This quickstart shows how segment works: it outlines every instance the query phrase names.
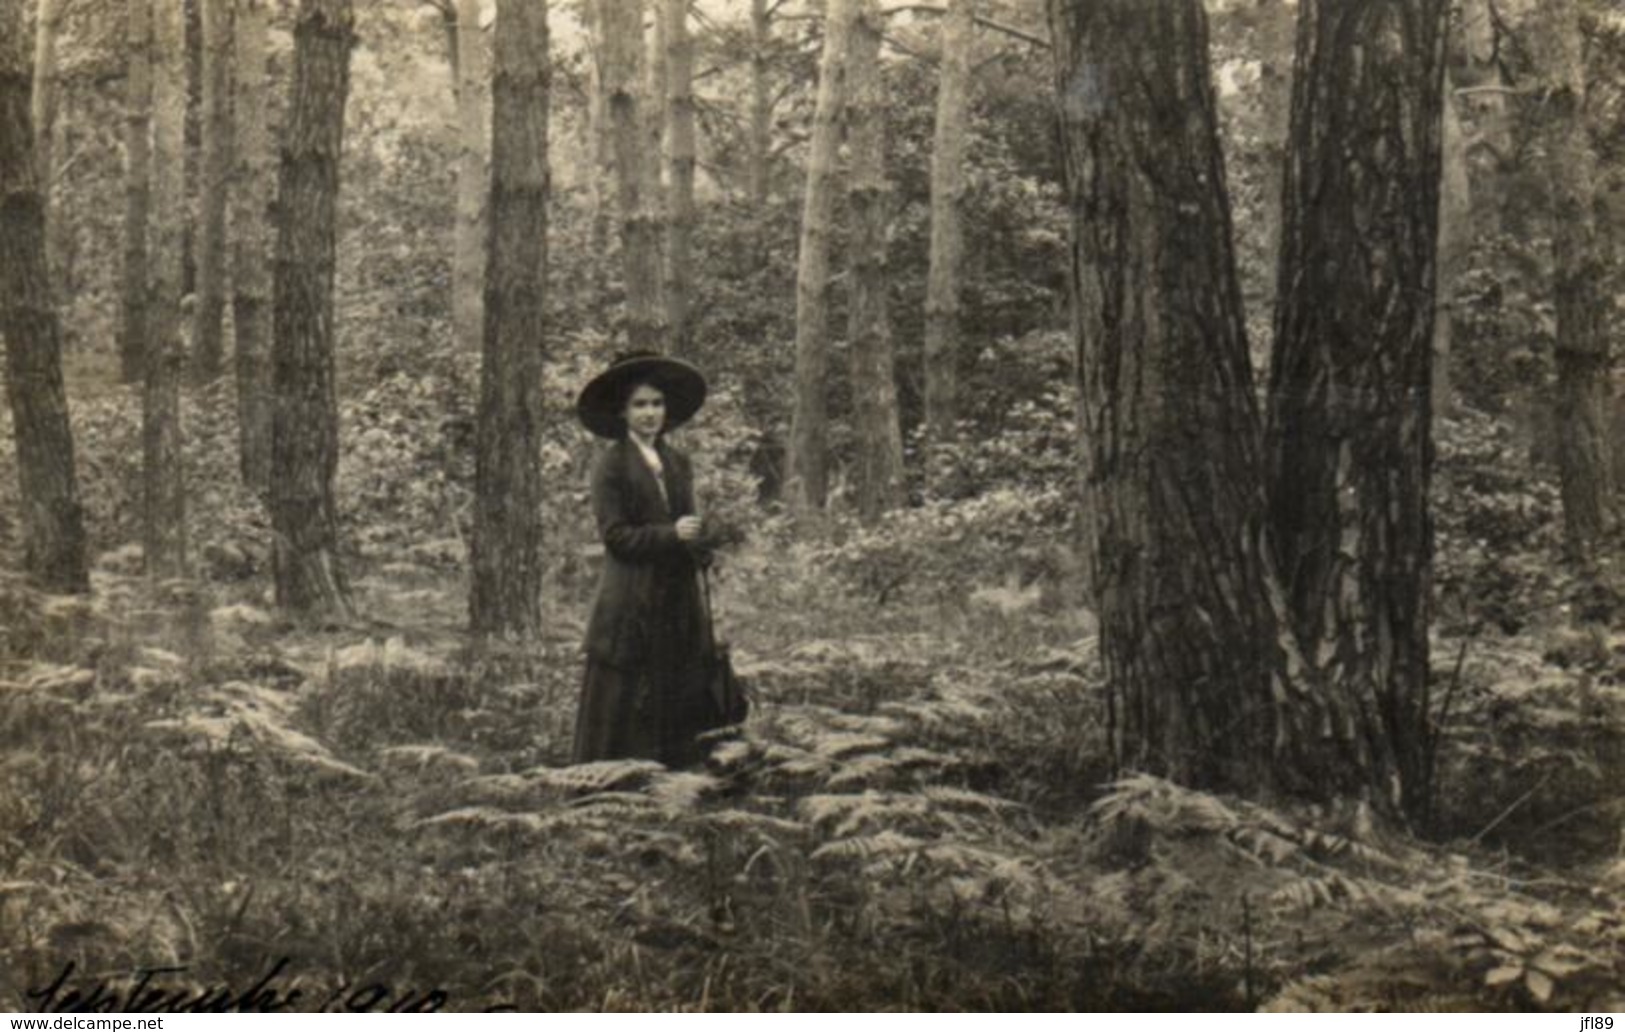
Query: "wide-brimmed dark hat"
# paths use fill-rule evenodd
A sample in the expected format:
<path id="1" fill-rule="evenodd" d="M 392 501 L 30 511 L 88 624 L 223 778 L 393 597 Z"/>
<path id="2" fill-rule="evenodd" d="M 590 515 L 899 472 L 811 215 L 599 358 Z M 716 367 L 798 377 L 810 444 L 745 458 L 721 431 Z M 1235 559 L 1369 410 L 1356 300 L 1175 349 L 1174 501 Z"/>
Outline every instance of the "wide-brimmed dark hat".
<path id="1" fill-rule="evenodd" d="M 671 430 L 692 418 L 703 405 L 707 394 L 707 383 L 702 373 L 690 363 L 641 350 L 617 356 L 608 368 L 593 378 L 580 392 L 576 405 L 578 417 L 584 426 L 596 436 L 619 439 L 626 431 L 623 409 L 633 383 L 650 383 L 664 394 L 666 410 L 665 430 Z"/>

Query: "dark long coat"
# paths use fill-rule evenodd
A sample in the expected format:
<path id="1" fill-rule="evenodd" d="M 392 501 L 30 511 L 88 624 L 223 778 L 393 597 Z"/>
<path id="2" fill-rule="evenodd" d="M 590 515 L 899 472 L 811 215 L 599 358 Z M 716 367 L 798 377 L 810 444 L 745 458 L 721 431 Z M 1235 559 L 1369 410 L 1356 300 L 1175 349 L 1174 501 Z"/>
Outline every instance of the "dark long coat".
<path id="1" fill-rule="evenodd" d="M 655 476 L 631 441 L 619 439 L 604 450 L 594 464 L 591 486 L 592 505 L 605 552 L 603 573 L 586 632 L 587 665 L 578 714 L 574 747 L 574 761 L 630 757 L 654 759 L 678 767 L 701 758 L 694 736 L 718 724 L 702 674 L 709 641 L 697 575 L 702 549 L 678 540 L 675 521 L 694 512 L 692 469 L 687 457 L 660 439 L 656 446 L 663 467 L 664 499 Z"/>

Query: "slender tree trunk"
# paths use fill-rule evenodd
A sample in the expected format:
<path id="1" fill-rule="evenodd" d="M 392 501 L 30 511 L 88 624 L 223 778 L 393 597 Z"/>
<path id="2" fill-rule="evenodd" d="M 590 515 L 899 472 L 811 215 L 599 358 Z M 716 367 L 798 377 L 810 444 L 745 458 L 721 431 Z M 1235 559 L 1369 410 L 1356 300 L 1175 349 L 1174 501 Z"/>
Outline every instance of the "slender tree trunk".
<path id="1" fill-rule="evenodd" d="M 1432 543 L 1427 498 L 1432 462 L 1430 403 L 1446 0 L 1301 0 L 1283 223 L 1271 392 L 1271 506 L 1280 564 L 1302 646 L 1349 698 L 1353 726 L 1346 738 L 1377 802 L 1419 814 L 1427 802 L 1428 636 Z"/>
<path id="2" fill-rule="evenodd" d="M 769 159 L 771 143 L 771 108 L 767 70 L 771 28 L 767 0 L 751 0 L 751 40 L 750 77 L 751 89 L 748 166 L 748 186 L 751 203 L 758 208 L 766 204 L 769 193 Z"/>
<path id="3" fill-rule="evenodd" d="M 925 314 L 924 360 L 926 441 L 930 445 L 939 445 L 953 440 L 957 415 L 957 366 L 960 347 L 960 281 L 963 258 L 963 214 L 970 55 L 975 0 L 950 0 L 941 28 L 941 57 L 931 165 L 931 238 Z"/>
<path id="4" fill-rule="evenodd" d="M 666 27 L 665 0 L 650 0 L 653 11 L 646 29 L 644 51 L 647 59 L 643 66 L 639 104 L 646 140 L 641 167 L 645 180 L 645 195 L 650 201 L 658 219 L 663 219 L 666 205 L 664 167 L 667 83 L 666 74 Z"/>
<path id="5" fill-rule="evenodd" d="M 641 0 L 599 0 L 605 52 L 603 75 L 614 136 L 615 170 L 625 276 L 628 336 L 632 346 L 638 350 L 664 351 L 669 328 L 661 295 L 661 273 L 658 220 L 648 186 L 645 124 L 639 101 L 642 79 L 643 28 Z"/>
<path id="6" fill-rule="evenodd" d="M 232 165 L 233 127 L 230 99 L 232 60 L 232 0 L 198 0 L 202 8 L 202 135 L 198 282 L 193 362 L 193 374 L 200 383 L 218 379 L 223 369 L 223 319 L 226 297 L 226 219 Z"/>
<path id="7" fill-rule="evenodd" d="M 584 6 L 588 24 L 587 28 L 592 55 L 588 104 L 588 125 L 592 172 L 590 176 L 591 222 L 591 239 L 594 255 L 607 255 L 610 243 L 610 227 L 613 185 L 616 181 L 613 128 L 609 115 L 608 95 L 605 87 L 604 68 L 606 46 L 601 20 L 601 0 L 587 0 Z M 605 287 L 601 274 L 603 264 L 595 261 L 594 296 L 602 297 Z"/>
<path id="8" fill-rule="evenodd" d="M 1323 791 L 1318 769 L 1320 704 L 1297 657 L 1270 563 L 1264 501 L 1264 463 L 1209 66 L 1207 24 L 1201 0 L 1049 0 L 1063 154 L 1072 216 L 1071 290 L 1086 454 L 1085 509 L 1091 528 L 1090 564 L 1101 621 L 1101 648 L 1108 676 L 1110 732 L 1118 762 L 1204 786 Z"/>
<path id="9" fill-rule="evenodd" d="M 49 201 L 54 173 L 53 143 L 59 93 L 57 49 L 58 21 L 62 0 L 38 0 L 36 8 L 31 103 L 31 116 L 34 133 L 34 146 L 39 168 L 38 182 L 41 193 Z"/>
<path id="10" fill-rule="evenodd" d="M 667 49 L 666 70 L 667 79 L 666 110 L 669 185 L 665 261 L 665 293 L 673 353 L 680 355 L 692 354 L 693 328 L 691 317 L 692 268 L 692 236 L 695 216 L 694 195 L 696 158 L 694 101 L 692 92 L 693 44 L 687 25 L 688 0 L 663 0 L 662 16 L 666 19 L 665 37 Z"/>
<path id="11" fill-rule="evenodd" d="M 184 243 L 188 222 L 185 128 L 187 100 L 186 69 L 186 17 L 183 0 L 157 0 L 154 7 L 153 160 L 154 211 L 149 340 L 145 350 L 143 401 L 143 477 L 144 555 L 147 574 L 158 578 L 183 576 L 187 572 L 186 497 L 182 459 L 181 384 L 185 360 L 185 319 L 190 313 L 183 308 Z"/>
<path id="12" fill-rule="evenodd" d="M 61 219 L 56 210 L 54 147 L 60 91 L 57 48 L 63 0 L 38 0 L 36 11 L 34 61 L 31 112 L 39 174 L 38 182 L 43 201 L 46 222 L 45 241 L 49 281 L 54 297 L 61 253 Z"/>
<path id="13" fill-rule="evenodd" d="M 845 99 L 848 52 L 856 13 L 855 0 L 828 0 L 825 13 L 825 30 L 812 132 L 809 148 L 797 272 L 795 363 L 795 399 L 785 480 L 792 508 L 802 515 L 822 511 L 826 502 L 828 458 L 827 389 L 829 359 L 828 306 L 830 228 L 835 194 L 834 169 L 841 111 Z"/>
<path id="14" fill-rule="evenodd" d="M 472 628 L 476 633 L 534 635 L 541 629 L 542 537 L 540 515 L 543 500 L 539 445 L 543 416 L 542 379 L 547 245 L 549 64 L 545 5 L 535 0 L 499 0 L 494 45 L 491 218 L 476 476 L 476 502 L 471 554 L 473 574 L 470 607 Z"/>
<path id="15" fill-rule="evenodd" d="M 851 150 L 851 187 L 848 194 L 853 230 L 849 317 L 849 343 L 854 437 L 859 444 L 854 453 L 853 485 L 858 513 L 865 522 L 876 522 L 882 513 L 902 504 L 903 456 L 887 298 L 890 284 L 887 247 L 888 227 L 892 212 L 892 190 L 886 174 L 887 106 L 880 65 L 881 17 L 876 0 L 860 0 L 860 15 L 854 27 L 849 80 L 848 137 Z"/>
<path id="16" fill-rule="evenodd" d="M 1280 244 L 1283 176 L 1291 106 L 1296 5 L 1289 6 L 1286 0 L 1267 0 L 1259 6 L 1258 46 L 1262 56 L 1260 64 L 1260 98 L 1262 130 L 1257 145 L 1262 153 L 1262 206 L 1257 223 L 1262 237 L 1261 257 L 1265 267 L 1261 280 L 1262 296 L 1256 299 L 1257 311 L 1273 314 L 1277 301 L 1277 274 Z M 1269 353 L 1271 333 L 1267 331 L 1260 335 L 1265 339 L 1251 341 L 1256 354 L 1261 359 Z"/>
<path id="17" fill-rule="evenodd" d="M 1470 236 L 1471 190 L 1464 136 L 1447 75 L 1443 95 L 1442 147 L 1436 296 L 1433 338 L 1432 406 L 1435 417 L 1449 415 L 1455 407 L 1450 377 L 1453 330 L 1452 293 L 1463 268 Z"/>
<path id="18" fill-rule="evenodd" d="M 1540 110 L 1546 157 L 1545 178 L 1550 190 L 1556 330 L 1558 460 L 1566 542 L 1571 554 L 1583 563 L 1593 561 L 1616 522 L 1609 445 L 1612 358 L 1607 327 L 1608 300 L 1602 287 L 1607 283 L 1603 246 L 1597 235 L 1595 211 L 1596 162 L 1584 117 L 1586 87 L 1580 27 L 1574 0 L 1545 0 L 1532 11 L 1527 33 L 1547 82 Z"/>
<path id="19" fill-rule="evenodd" d="M 149 335 L 148 290 L 147 286 L 150 183 L 152 80 L 152 28 L 153 0 L 126 0 L 125 150 L 126 158 L 119 346 L 121 378 L 126 383 L 138 382 L 144 375 L 144 357 Z"/>
<path id="20" fill-rule="evenodd" d="M 30 110 L 30 68 L 24 48 L 22 0 L 0 0 L 0 334 L 5 344 L 5 377 L 14 430 L 22 516 L 25 570 L 32 581 L 48 591 L 75 593 L 89 591 L 81 507 L 77 494 L 73 445 L 60 358 L 60 328 L 51 297 L 45 251 L 45 206 Z"/>
<path id="21" fill-rule="evenodd" d="M 338 527 L 332 486 L 339 452 L 335 384 L 333 284 L 336 246 L 336 207 L 354 20 L 350 0 L 301 0 L 294 35 L 293 79 L 279 173 L 274 301 L 272 477 L 271 506 L 277 600 L 280 607 L 296 613 L 349 612 L 348 590 L 338 560 Z"/>
<path id="22" fill-rule="evenodd" d="M 271 383 L 269 358 L 271 321 L 271 270 L 267 259 L 273 245 L 266 214 L 274 191 L 271 139 L 265 100 L 270 91 L 267 74 L 268 0 L 239 0 L 234 22 L 235 51 L 234 70 L 235 109 L 238 133 L 234 154 L 236 168 L 232 192 L 232 267 L 234 348 L 239 440 L 239 466 L 244 483 L 259 495 L 269 491 L 271 450 Z"/>
<path id="23" fill-rule="evenodd" d="M 479 25 L 480 0 L 457 0 L 457 60 L 454 66 L 460 148 L 458 160 L 453 282 L 454 335 L 459 349 L 478 350 L 483 332 L 482 295 L 484 284 L 486 198 L 489 186 L 487 175 L 487 134 L 490 124 L 485 98 L 488 77 L 484 42 Z"/>

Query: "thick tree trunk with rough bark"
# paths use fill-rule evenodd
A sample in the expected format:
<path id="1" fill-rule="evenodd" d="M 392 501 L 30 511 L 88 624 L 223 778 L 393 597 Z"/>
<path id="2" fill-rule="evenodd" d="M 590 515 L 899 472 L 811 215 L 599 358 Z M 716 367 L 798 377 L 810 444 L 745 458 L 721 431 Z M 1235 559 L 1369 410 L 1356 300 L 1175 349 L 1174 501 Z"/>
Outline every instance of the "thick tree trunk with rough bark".
<path id="1" fill-rule="evenodd" d="M 78 593 L 89 590 L 82 512 L 76 488 L 74 452 L 60 359 L 60 328 L 51 296 L 45 250 L 45 216 L 30 108 L 30 67 L 24 45 L 22 0 L 0 0 L 0 333 L 5 345 L 5 380 L 14 429 L 25 568 L 30 579 L 48 591 Z"/>
<path id="2" fill-rule="evenodd" d="M 1343 695 L 1349 726 L 1332 725 L 1348 763 L 1362 771 L 1374 802 L 1418 813 L 1427 801 L 1428 639 L 1432 543 L 1427 497 L 1432 464 L 1430 403 L 1446 0 L 1301 0 L 1287 170 L 1271 390 L 1271 507 L 1278 557 L 1302 648 Z"/>
<path id="3" fill-rule="evenodd" d="M 185 141 L 185 122 L 187 105 L 185 15 L 183 0 L 157 0 L 154 6 L 153 163 L 154 216 L 152 233 L 150 322 L 143 366 L 143 541 L 146 571 L 154 577 L 172 577 L 186 574 L 185 483 L 182 461 L 181 383 L 186 355 L 184 335 L 189 306 L 183 306 L 185 237 L 188 223 Z"/>
<path id="4" fill-rule="evenodd" d="M 852 226 L 849 326 L 850 379 L 853 402 L 853 435 L 858 444 L 853 454 L 852 487 L 859 518 L 871 523 L 903 501 L 903 453 L 893 358 L 892 335 L 887 301 L 890 284 L 887 238 L 892 209 L 892 190 L 886 174 L 887 104 L 880 63 L 881 17 L 876 0 L 860 0 L 860 15 L 854 28 L 849 80 L 848 137 L 851 154 L 851 183 L 848 194 Z"/>
<path id="5" fill-rule="evenodd" d="M 958 353 L 960 338 L 960 280 L 963 257 L 963 213 L 971 47 L 975 0 L 950 0 L 941 27 L 941 53 L 931 166 L 931 238 L 925 309 L 925 419 L 927 444 L 936 445 L 951 441 L 955 434 Z"/>
<path id="6" fill-rule="evenodd" d="M 825 29 L 812 131 L 809 146 L 797 270 L 794 406 L 785 479 L 791 508 L 803 515 L 822 511 L 826 503 L 828 466 L 827 382 L 829 362 L 828 309 L 830 229 L 836 189 L 834 169 L 839 137 L 841 111 L 845 101 L 848 54 L 856 12 L 855 0 L 828 0 L 825 11 Z"/>
<path id="7" fill-rule="evenodd" d="M 197 301 L 193 334 L 193 374 L 200 383 L 219 378 L 223 369 L 223 319 L 226 297 L 226 212 L 229 198 L 233 142 L 232 108 L 230 102 L 232 55 L 232 0 L 199 0 L 202 11 L 202 137 Z"/>
<path id="8" fill-rule="evenodd" d="M 1546 81 L 1539 115 L 1546 160 L 1546 180 L 1550 190 L 1556 337 L 1558 460 L 1566 542 L 1571 555 L 1583 562 L 1594 560 L 1603 541 L 1616 524 L 1609 435 L 1612 359 L 1606 320 L 1610 305 L 1602 287 L 1607 282 L 1603 246 L 1597 235 L 1595 208 L 1596 163 L 1584 116 L 1586 87 L 1580 26 L 1574 0 L 1543 0 L 1530 15 L 1527 36 Z"/>
<path id="9" fill-rule="evenodd" d="M 664 352 L 669 329 L 661 293 L 661 272 L 658 217 L 645 170 L 648 163 L 646 125 L 639 98 L 643 88 L 643 53 L 642 0 L 599 0 L 604 54 L 602 74 L 614 139 L 615 169 L 625 283 L 628 337 L 633 348 Z"/>
<path id="10" fill-rule="evenodd" d="M 273 243 L 267 214 L 274 190 L 271 138 L 267 113 L 267 39 L 269 16 L 267 0 L 238 0 L 234 24 L 234 104 L 237 133 L 232 201 L 232 300 L 240 472 L 245 483 L 259 495 L 269 491 L 271 447 L 271 384 L 269 355 L 271 332 L 271 271 L 268 258 Z"/>
<path id="11" fill-rule="evenodd" d="M 692 89 L 694 47 L 688 26 L 688 0 L 662 0 L 666 49 L 665 71 L 667 80 L 665 101 L 668 168 L 667 226 L 664 287 L 673 353 L 682 356 L 691 355 L 693 344 L 692 303 L 692 237 L 695 217 L 694 192 L 696 159 L 695 110 Z"/>
<path id="12" fill-rule="evenodd" d="M 540 632 L 542 573 L 541 534 L 542 480 L 538 446 L 543 417 L 542 378 L 547 243 L 549 70 L 546 7 L 537 0 L 499 0 L 494 45 L 491 208 L 481 392 L 478 428 L 475 515 L 472 542 L 471 627 L 476 633 L 530 636 Z"/>
<path id="13" fill-rule="evenodd" d="M 1200 0 L 1049 0 L 1063 151 L 1072 217 L 1072 295 L 1086 458 L 1085 513 L 1091 526 L 1090 560 L 1110 689 L 1110 730 L 1118 763 L 1206 786 L 1316 792 L 1319 702 L 1299 661 L 1269 561 L 1264 498 L 1264 463 L 1208 61 L 1206 18 Z"/>
<path id="14" fill-rule="evenodd" d="M 454 338 L 459 349 L 473 351 L 479 348 L 483 333 L 482 296 L 484 285 L 486 199 L 489 187 L 487 172 L 487 134 L 490 124 L 485 96 L 488 76 L 483 35 L 479 26 L 480 0 L 456 0 L 456 60 L 453 67 L 456 85 L 459 146 L 453 256 L 453 306 Z"/>
<path id="15" fill-rule="evenodd" d="M 301 0 L 296 22 L 292 85 L 279 173 L 274 295 L 272 486 L 270 498 L 277 603 L 287 611 L 312 615 L 349 609 L 348 591 L 338 560 L 338 525 L 332 486 L 338 458 L 333 291 L 336 244 L 336 207 L 354 21 L 350 0 Z"/>
<path id="16" fill-rule="evenodd" d="M 756 206 L 765 205 L 769 192 L 769 164 L 771 141 L 771 105 L 767 72 L 771 25 L 767 0 L 751 0 L 750 117 L 749 126 L 748 187 L 751 203 Z"/>
<path id="17" fill-rule="evenodd" d="M 150 333 L 147 290 L 149 223 L 151 188 L 152 26 L 153 0 L 126 0 L 124 111 L 126 120 L 125 143 L 126 156 L 119 345 L 121 379 L 128 384 L 143 378 L 144 357 Z"/>

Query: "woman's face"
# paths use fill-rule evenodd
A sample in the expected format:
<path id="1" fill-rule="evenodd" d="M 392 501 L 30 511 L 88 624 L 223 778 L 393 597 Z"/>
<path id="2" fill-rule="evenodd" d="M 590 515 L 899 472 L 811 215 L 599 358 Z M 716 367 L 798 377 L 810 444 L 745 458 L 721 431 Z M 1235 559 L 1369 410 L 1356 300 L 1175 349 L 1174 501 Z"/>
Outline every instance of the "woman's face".
<path id="1" fill-rule="evenodd" d="M 648 384 L 639 384 L 631 391 L 622 414 L 630 431 L 643 438 L 652 438 L 658 434 L 664 425 L 666 413 L 664 395 L 658 388 Z"/>

